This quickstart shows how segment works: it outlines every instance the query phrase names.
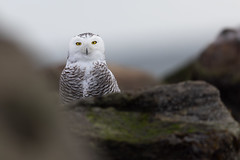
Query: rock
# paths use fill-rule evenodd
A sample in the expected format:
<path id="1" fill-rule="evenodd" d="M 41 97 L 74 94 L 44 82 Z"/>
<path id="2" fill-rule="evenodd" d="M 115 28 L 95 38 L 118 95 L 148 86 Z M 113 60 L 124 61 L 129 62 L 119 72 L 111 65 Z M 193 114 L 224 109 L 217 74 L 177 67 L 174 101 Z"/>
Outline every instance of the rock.
<path id="1" fill-rule="evenodd" d="M 157 80 L 151 75 L 143 71 L 136 69 L 131 68 L 129 67 L 125 67 L 118 65 L 110 64 L 109 67 L 115 76 L 118 82 L 119 86 L 122 91 L 132 90 L 136 90 L 153 86 L 157 84 Z M 58 85 L 59 79 L 61 72 L 64 67 L 64 65 L 60 65 L 57 67 L 52 67 L 46 68 L 40 72 L 44 75 L 51 81 L 54 87 L 54 90 L 58 90 Z"/>
<path id="2" fill-rule="evenodd" d="M 237 120 L 240 121 L 240 98 L 239 100 L 240 94 L 240 74 L 239 70 L 240 66 L 240 30 L 226 29 L 217 37 L 216 41 L 211 44 L 201 53 L 199 58 L 194 61 L 190 64 L 179 69 L 174 73 L 173 73 L 166 78 L 164 82 L 170 83 L 174 83 L 187 80 L 202 80 L 206 81 L 215 86 L 220 90 L 222 100 L 231 111 L 232 109 L 232 113 Z"/>
<path id="3" fill-rule="evenodd" d="M 157 84 L 157 82 L 155 78 L 151 75 L 141 70 L 128 67 L 126 67 L 118 65 L 110 64 L 109 67 L 110 69 L 114 74 L 118 82 L 119 86 L 123 91 L 132 90 L 136 90 L 145 88 L 152 87 Z"/>
<path id="4" fill-rule="evenodd" d="M 76 147 L 72 145 L 71 137 L 66 134 L 64 123 L 58 124 L 63 121 L 58 115 L 60 108 L 57 99 L 57 94 L 51 92 L 48 88 L 48 84 L 43 77 L 39 76 L 36 72 L 29 57 L 26 56 L 28 52 L 24 50 L 13 41 L 0 36 L 0 71 L 1 75 L 0 92 L 0 160 L 32 160 L 36 159 L 49 160 L 72 160 L 81 159 L 88 160 L 90 156 L 81 147 L 77 148 L 78 152 L 75 152 Z M 78 139 L 78 145 L 83 143 L 82 139 Z M 78 158 L 74 158 L 79 154 Z"/>
<path id="5" fill-rule="evenodd" d="M 239 159 L 239 136 L 240 130 L 239 125 L 233 118 L 220 99 L 218 90 L 214 87 L 204 82 L 185 82 L 177 84 L 157 86 L 145 91 L 119 94 L 119 93 L 109 95 L 102 97 L 91 98 L 79 101 L 67 107 L 64 112 L 68 113 L 70 128 L 74 135 L 90 139 L 93 147 L 101 156 L 105 156 L 104 159 L 115 160 L 130 160 L 134 159 L 145 160 L 201 160 L 205 159 L 220 160 L 232 160 Z M 83 119 L 91 125 L 81 126 Z"/>
<path id="6" fill-rule="evenodd" d="M 219 44 L 231 41 L 239 41 L 240 39 L 240 28 L 236 29 L 232 28 L 227 28 L 223 30 L 216 39 L 214 43 L 217 44 Z"/>

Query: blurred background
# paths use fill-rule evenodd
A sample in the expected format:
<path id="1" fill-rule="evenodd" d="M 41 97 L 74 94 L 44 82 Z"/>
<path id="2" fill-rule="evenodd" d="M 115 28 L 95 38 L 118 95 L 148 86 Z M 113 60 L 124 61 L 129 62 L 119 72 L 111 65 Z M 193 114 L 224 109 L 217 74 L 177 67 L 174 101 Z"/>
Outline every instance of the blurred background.
<path id="1" fill-rule="evenodd" d="M 199 1 L 184 0 L 178 1 L 170 0 L 166 1 L 162 0 L 139 1 L 135 0 L 127 1 L 128 0 L 116 1 L 107 0 L 77 1 L 73 0 L 69 1 L 59 1 L 55 0 L 49 1 L 45 0 L 39 1 L 24 0 L 22 1 L 0 1 L 0 24 L 1 31 L 25 46 L 34 50 L 32 57 L 38 60 L 39 65 L 46 66 L 51 66 L 65 63 L 68 49 L 68 43 L 71 37 L 84 32 L 92 32 L 100 35 L 105 40 L 107 62 L 129 67 L 139 68 L 157 77 L 162 77 L 188 61 L 194 58 L 211 42 L 215 39 L 218 33 L 225 27 L 236 27 L 239 25 L 240 13 L 240 2 L 237 0 L 213 0 L 209 1 L 205 0 Z"/>

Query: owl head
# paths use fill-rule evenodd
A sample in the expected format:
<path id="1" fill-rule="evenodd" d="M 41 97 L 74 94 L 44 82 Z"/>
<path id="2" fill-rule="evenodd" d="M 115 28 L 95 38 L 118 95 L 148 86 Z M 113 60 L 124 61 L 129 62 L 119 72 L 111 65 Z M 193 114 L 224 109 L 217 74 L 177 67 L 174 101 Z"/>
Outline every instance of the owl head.
<path id="1" fill-rule="evenodd" d="M 105 60 L 105 53 L 104 55 L 105 50 L 104 43 L 101 37 L 95 34 L 91 33 L 82 33 L 84 34 L 80 34 L 74 37 L 70 40 L 69 45 L 68 61 L 75 63 L 75 62 L 84 61 L 84 62 L 88 61 L 101 60 Z"/>

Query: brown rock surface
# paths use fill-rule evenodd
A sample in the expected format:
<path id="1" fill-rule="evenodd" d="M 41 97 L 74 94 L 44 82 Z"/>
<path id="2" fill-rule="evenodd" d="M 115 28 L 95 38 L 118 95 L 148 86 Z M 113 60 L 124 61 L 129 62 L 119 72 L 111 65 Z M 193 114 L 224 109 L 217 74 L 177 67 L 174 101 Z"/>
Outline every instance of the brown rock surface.
<path id="1" fill-rule="evenodd" d="M 151 87 L 157 84 L 157 82 L 155 78 L 146 72 L 142 71 L 141 70 L 128 67 L 126 67 L 118 65 L 110 64 L 109 67 L 115 76 L 121 89 L 125 91 L 128 90 L 136 90 Z"/>
<path id="2" fill-rule="evenodd" d="M 200 55 L 199 62 L 201 65 L 211 71 L 216 72 L 226 72 L 234 74 L 239 73 L 237 73 L 240 67 L 240 41 L 229 41 L 219 44 L 212 44 Z"/>
<path id="3" fill-rule="evenodd" d="M 167 77 L 165 81 L 169 83 L 173 83 L 186 80 L 203 80 L 208 82 L 217 87 L 220 91 L 222 100 L 226 105 L 232 112 L 235 118 L 240 121 L 240 76 L 240 31 L 232 29 L 226 29 L 217 37 L 216 41 L 211 44 L 201 53 L 199 58 L 190 64 L 178 70 L 174 73 Z"/>

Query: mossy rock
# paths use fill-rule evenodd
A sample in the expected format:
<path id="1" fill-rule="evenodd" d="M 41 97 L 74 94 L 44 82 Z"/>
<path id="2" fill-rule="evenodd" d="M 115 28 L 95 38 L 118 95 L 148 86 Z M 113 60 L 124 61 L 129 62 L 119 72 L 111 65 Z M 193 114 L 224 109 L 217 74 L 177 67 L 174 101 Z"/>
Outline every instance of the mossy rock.
<path id="1" fill-rule="evenodd" d="M 218 90 L 205 82 L 185 82 L 180 84 L 157 86 L 148 90 L 136 93 L 127 93 L 115 94 L 82 100 L 72 105 L 68 106 L 67 110 L 71 119 L 72 131 L 78 136 L 88 138 L 91 142 L 100 155 L 104 155 L 106 159 L 123 160 L 130 160 L 134 159 L 147 160 L 168 160 L 177 159 L 181 160 L 196 159 L 226 159 L 228 160 L 237 159 L 239 152 L 239 134 L 240 129 L 238 124 L 231 116 L 229 112 L 220 100 Z M 89 125 L 81 125 L 84 118 Z M 75 117 L 83 117 L 80 120 Z"/>
<path id="2" fill-rule="evenodd" d="M 191 124 L 181 122 L 177 122 L 165 121 L 157 120 L 152 114 L 148 113 L 141 113 L 133 112 L 119 111 L 113 108 L 103 109 L 95 108 L 87 111 L 87 118 L 99 132 L 95 136 L 105 140 L 111 140 L 120 142 L 133 143 L 133 144 L 153 142 L 160 138 L 163 138 L 171 134 L 182 133 L 182 132 L 189 133 L 195 132 L 197 131 L 201 132 L 203 128 L 201 129 L 200 125 L 197 127 Z"/>

